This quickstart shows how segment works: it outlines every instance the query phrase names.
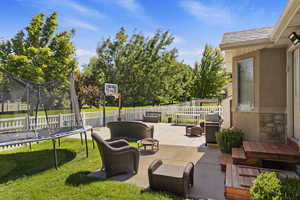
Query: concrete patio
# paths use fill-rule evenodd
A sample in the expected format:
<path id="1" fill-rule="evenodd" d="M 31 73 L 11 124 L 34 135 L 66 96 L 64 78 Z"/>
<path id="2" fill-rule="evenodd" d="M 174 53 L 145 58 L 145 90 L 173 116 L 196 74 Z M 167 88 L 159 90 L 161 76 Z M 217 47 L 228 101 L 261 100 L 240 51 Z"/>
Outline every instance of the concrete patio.
<path id="1" fill-rule="evenodd" d="M 173 124 L 161 123 L 146 123 L 154 126 L 154 138 L 160 141 L 160 145 L 170 145 L 183 146 L 198 147 L 204 144 L 205 144 L 205 138 L 204 136 L 198 137 L 189 137 L 185 136 L 185 126 L 178 126 Z M 105 140 L 110 139 L 110 131 L 108 128 L 104 127 L 97 127 L 93 130 L 97 133 Z M 78 138 L 81 136 L 77 134 L 77 135 L 70 136 L 74 138 Z M 89 132 L 87 136 L 89 140 L 90 139 L 91 139 Z"/>
<path id="2" fill-rule="evenodd" d="M 153 160 L 160 159 L 165 163 L 179 165 L 183 165 L 188 162 L 192 162 L 195 164 L 194 177 L 194 185 L 190 192 L 189 197 L 199 199 L 203 198 L 207 199 L 224 200 L 224 179 L 225 174 L 221 171 L 219 163 L 220 152 L 216 146 L 214 145 L 205 146 L 205 136 L 197 137 L 189 137 L 185 136 L 185 126 L 176 126 L 169 124 L 158 123 L 154 125 L 154 137 L 160 141 L 160 148 L 158 152 L 152 154 L 141 152 L 139 170 L 138 174 L 134 175 L 129 174 L 112 177 L 111 180 L 121 181 L 133 184 L 143 188 L 149 188 L 148 175 L 148 167 Z M 96 128 L 95 131 L 105 139 L 110 139 L 110 132 L 108 128 Z M 102 179 L 106 178 L 104 172 L 100 170 L 90 174 L 90 176 L 94 176 Z"/>
<path id="3" fill-rule="evenodd" d="M 130 174 L 114 176 L 110 180 L 120 181 L 130 183 L 146 189 L 149 187 L 148 174 L 148 167 L 153 160 L 157 159 L 161 159 L 165 163 L 177 165 L 184 165 L 188 162 L 192 162 L 195 164 L 194 175 L 194 185 L 191 189 L 188 196 L 189 198 L 202 199 L 207 199 L 224 200 L 224 173 L 220 171 L 219 158 L 220 154 L 218 149 L 214 146 L 204 147 L 189 147 L 169 145 L 161 145 L 159 151 L 153 154 L 146 154 L 142 152 L 141 153 L 139 168 L 138 174 L 134 175 Z M 105 173 L 99 169 L 99 171 L 93 172 L 89 175 L 96 177 L 100 179 L 105 179 Z"/>

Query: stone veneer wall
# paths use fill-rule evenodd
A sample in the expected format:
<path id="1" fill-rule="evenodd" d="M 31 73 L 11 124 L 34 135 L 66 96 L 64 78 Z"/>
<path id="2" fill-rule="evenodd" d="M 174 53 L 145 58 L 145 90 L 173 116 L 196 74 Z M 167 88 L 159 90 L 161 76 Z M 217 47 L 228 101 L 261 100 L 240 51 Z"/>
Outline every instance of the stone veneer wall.
<path id="1" fill-rule="evenodd" d="M 260 126 L 260 140 L 263 141 L 268 142 L 285 143 L 286 129 L 286 124 L 287 126 L 286 119 L 286 114 L 282 113 L 262 113 L 259 118 L 260 122 L 259 124 Z"/>

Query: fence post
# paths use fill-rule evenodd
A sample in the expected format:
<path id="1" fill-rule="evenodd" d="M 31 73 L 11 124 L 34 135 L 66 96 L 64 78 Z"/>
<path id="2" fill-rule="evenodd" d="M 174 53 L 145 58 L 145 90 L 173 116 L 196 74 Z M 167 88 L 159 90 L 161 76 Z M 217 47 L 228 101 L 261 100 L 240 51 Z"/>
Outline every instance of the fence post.
<path id="1" fill-rule="evenodd" d="M 30 128 L 30 120 L 28 114 L 25 118 L 25 126 L 26 130 L 29 130 Z"/>
<path id="2" fill-rule="evenodd" d="M 99 113 L 99 126 L 101 126 L 102 122 L 102 110 L 99 110 L 98 115 Z"/>
<path id="3" fill-rule="evenodd" d="M 61 127 L 63 127 L 63 117 L 61 113 L 60 112 L 58 121 L 59 125 L 59 129 Z"/>
<path id="4" fill-rule="evenodd" d="M 82 118 L 83 126 L 87 125 L 86 124 L 86 119 L 85 112 L 80 113 L 82 114 Z"/>

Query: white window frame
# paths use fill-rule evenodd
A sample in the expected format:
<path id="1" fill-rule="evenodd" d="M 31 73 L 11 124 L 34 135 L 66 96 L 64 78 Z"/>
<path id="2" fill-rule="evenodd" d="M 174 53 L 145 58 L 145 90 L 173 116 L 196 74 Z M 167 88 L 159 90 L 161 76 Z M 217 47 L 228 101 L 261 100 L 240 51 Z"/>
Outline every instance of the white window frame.
<path id="1" fill-rule="evenodd" d="M 250 112 L 254 110 L 254 75 L 254 58 L 246 58 L 248 59 L 244 59 L 237 61 L 237 96 L 237 105 L 238 111 L 245 112 Z M 251 101 L 249 105 L 241 105 L 240 102 L 240 71 L 241 63 L 245 63 L 246 62 L 250 62 L 252 63 L 252 67 L 251 71 L 252 75 L 252 87 L 250 88 L 251 94 Z"/>

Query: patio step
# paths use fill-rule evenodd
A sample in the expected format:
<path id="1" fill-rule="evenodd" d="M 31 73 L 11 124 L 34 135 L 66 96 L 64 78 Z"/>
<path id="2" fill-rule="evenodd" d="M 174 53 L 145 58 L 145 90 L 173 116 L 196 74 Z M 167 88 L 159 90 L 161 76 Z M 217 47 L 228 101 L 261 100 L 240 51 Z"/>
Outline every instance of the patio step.
<path id="1" fill-rule="evenodd" d="M 220 157 L 220 163 L 221 169 L 222 171 L 226 171 L 226 165 L 229 164 L 233 164 L 233 162 L 231 154 L 222 153 Z"/>
<path id="2" fill-rule="evenodd" d="M 240 165 L 257 166 L 261 166 L 261 162 L 260 160 L 255 158 L 251 158 L 247 157 L 246 153 L 243 148 L 232 148 L 232 160 L 233 164 Z"/>
<path id="3" fill-rule="evenodd" d="M 247 158 L 250 159 L 248 158 L 259 160 L 268 160 L 285 162 L 290 163 L 300 163 L 300 153 L 295 149 L 291 146 L 287 144 L 277 144 L 269 142 L 254 142 L 244 141 L 243 144 L 243 148 L 245 152 Z"/>
<path id="4" fill-rule="evenodd" d="M 232 148 L 232 156 L 233 164 L 247 164 L 247 158 L 243 148 Z"/>
<path id="5" fill-rule="evenodd" d="M 238 160 L 246 160 L 247 158 L 243 148 L 232 148 L 232 158 Z"/>

